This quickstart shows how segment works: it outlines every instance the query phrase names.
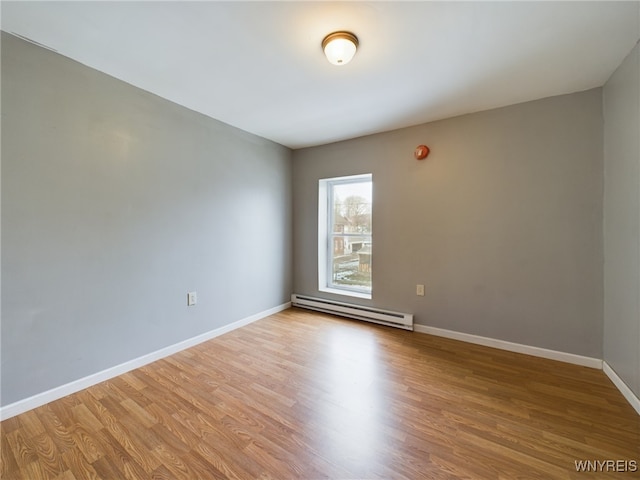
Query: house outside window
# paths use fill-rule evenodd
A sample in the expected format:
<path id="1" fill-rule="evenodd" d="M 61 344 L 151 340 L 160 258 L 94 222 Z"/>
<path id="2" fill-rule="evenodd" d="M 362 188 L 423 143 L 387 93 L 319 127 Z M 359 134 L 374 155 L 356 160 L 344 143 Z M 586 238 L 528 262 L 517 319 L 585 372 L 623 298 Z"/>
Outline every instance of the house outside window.
<path id="1" fill-rule="evenodd" d="M 319 290 L 364 298 L 371 298 L 372 286 L 372 174 L 366 174 L 346 177 L 323 179 L 319 180 L 319 225 L 318 252 Z"/>

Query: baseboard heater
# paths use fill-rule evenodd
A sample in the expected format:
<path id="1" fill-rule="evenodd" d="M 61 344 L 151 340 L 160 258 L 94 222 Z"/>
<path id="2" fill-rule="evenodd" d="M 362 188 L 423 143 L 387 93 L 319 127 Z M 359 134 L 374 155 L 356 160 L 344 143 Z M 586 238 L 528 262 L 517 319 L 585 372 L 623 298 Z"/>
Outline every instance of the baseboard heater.
<path id="1" fill-rule="evenodd" d="M 346 303 L 296 294 L 293 294 L 291 298 L 292 305 L 298 307 L 351 318 L 380 324 L 408 330 L 413 330 L 413 315 Z"/>

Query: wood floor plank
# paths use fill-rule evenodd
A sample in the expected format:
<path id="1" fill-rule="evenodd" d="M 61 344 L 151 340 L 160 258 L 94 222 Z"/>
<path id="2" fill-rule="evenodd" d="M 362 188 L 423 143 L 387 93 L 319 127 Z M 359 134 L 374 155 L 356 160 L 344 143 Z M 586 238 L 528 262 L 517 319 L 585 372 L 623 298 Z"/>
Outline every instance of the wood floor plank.
<path id="1" fill-rule="evenodd" d="M 120 479 L 125 478 L 125 474 L 116 467 L 117 463 L 114 461 L 110 461 L 104 457 L 102 457 L 97 460 L 91 463 L 93 467 L 99 476 L 103 479 Z"/>
<path id="2" fill-rule="evenodd" d="M 242 480 L 245 478 L 250 478 L 244 471 L 243 469 L 234 465 L 233 459 L 222 454 L 211 447 L 204 442 L 200 442 L 191 453 L 199 455 L 203 460 L 212 465 L 214 469 L 222 474 L 223 478 L 233 480 Z"/>
<path id="3" fill-rule="evenodd" d="M 76 423 L 71 432 L 71 436 L 76 446 L 87 460 L 92 464 L 104 455 L 104 452 L 101 443 L 98 441 L 96 436 L 92 434 L 91 430 L 87 429 L 82 425 Z"/>
<path id="4" fill-rule="evenodd" d="M 29 438 L 33 438 L 45 432 L 45 428 L 34 410 L 25 412 L 19 419 L 23 433 Z"/>
<path id="5" fill-rule="evenodd" d="M 47 471 L 43 469 L 43 465 L 38 461 L 33 461 L 23 466 L 21 469 L 22 478 L 31 480 L 32 479 L 44 480 L 48 480 L 50 477 Z"/>
<path id="6" fill-rule="evenodd" d="M 2 442 L 7 442 L 13 452 L 13 456 L 20 469 L 24 468 L 31 463 L 38 460 L 36 451 L 30 439 L 28 439 L 24 432 L 20 428 L 6 435 L 6 438 L 3 434 Z"/>
<path id="7" fill-rule="evenodd" d="M 21 478 L 20 471 L 18 464 L 15 459 L 14 454 L 6 438 L 2 438 L 0 441 L 0 457 L 1 461 L 0 466 L 0 478 L 8 478 L 12 475 L 16 478 Z"/>
<path id="8" fill-rule="evenodd" d="M 71 471 L 74 476 L 80 479 L 95 480 L 101 480 L 101 477 L 97 473 L 94 467 L 86 459 L 78 449 L 68 450 L 62 454 L 62 459 L 68 470 Z"/>
<path id="9" fill-rule="evenodd" d="M 620 460 L 640 464 L 640 418 L 602 371 L 431 336 L 398 330 L 296 309 L 290 309 L 0 423 L 1 477 L 15 480 L 144 479 L 354 479 L 469 479 L 473 480 L 618 478 L 614 472 L 576 472 L 576 460 Z M 640 478 L 638 470 L 619 478 Z"/>
<path id="10" fill-rule="evenodd" d="M 57 447 L 57 451 L 61 454 L 67 451 L 67 450 L 75 448 L 75 444 L 70 434 L 70 430 L 62 424 L 51 408 L 51 404 L 47 404 L 34 410 L 36 412 L 47 432 Z"/>
<path id="11" fill-rule="evenodd" d="M 187 465 L 195 472 L 196 476 L 191 478 L 211 479 L 224 480 L 228 478 L 225 474 L 221 472 L 211 463 L 204 458 L 198 452 L 191 450 L 190 452 L 181 456 L 182 462 Z"/>
<path id="12" fill-rule="evenodd" d="M 158 418 L 150 413 L 152 403 L 147 403 L 147 408 L 144 408 L 140 405 L 134 400 L 129 398 L 121 402 L 122 406 L 129 411 L 130 415 L 145 428 L 150 428 L 158 423 Z"/>
<path id="13" fill-rule="evenodd" d="M 47 433 L 43 433 L 31 439 L 36 451 L 38 458 L 43 470 L 47 473 L 47 477 L 52 479 L 62 474 L 67 469 L 55 444 L 51 438 Z"/>
<path id="14" fill-rule="evenodd" d="M 55 480 L 78 480 L 73 474 L 70 470 L 67 470 L 55 478 Z"/>
<path id="15" fill-rule="evenodd" d="M 105 428 L 95 433 L 97 434 L 105 451 L 105 458 L 108 458 L 110 462 L 113 462 L 117 470 L 123 474 L 123 478 L 131 480 L 146 478 L 148 474 L 129 454 L 125 449 Z"/>

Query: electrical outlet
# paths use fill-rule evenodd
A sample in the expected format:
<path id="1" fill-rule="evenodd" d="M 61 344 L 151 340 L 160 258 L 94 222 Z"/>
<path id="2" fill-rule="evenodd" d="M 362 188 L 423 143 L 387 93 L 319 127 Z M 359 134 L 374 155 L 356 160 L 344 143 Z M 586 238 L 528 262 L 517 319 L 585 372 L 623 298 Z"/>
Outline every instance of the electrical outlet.
<path id="1" fill-rule="evenodd" d="M 425 286 L 420 284 L 416 285 L 416 295 L 420 296 L 424 296 L 425 294 Z"/>
<path id="2" fill-rule="evenodd" d="M 196 305 L 197 301 L 197 296 L 196 292 L 189 292 L 187 295 L 187 304 L 188 306 L 192 306 Z"/>

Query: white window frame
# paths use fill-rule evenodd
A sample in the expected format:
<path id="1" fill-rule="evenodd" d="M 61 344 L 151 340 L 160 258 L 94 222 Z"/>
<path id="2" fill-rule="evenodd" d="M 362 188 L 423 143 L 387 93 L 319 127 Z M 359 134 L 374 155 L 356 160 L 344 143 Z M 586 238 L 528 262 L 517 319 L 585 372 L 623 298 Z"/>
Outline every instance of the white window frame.
<path id="1" fill-rule="evenodd" d="M 331 207 L 333 200 L 331 196 L 333 185 L 348 183 L 367 182 L 373 182 L 373 177 L 371 173 L 323 179 L 319 179 L 318 212 L 318 291 L 360 298 L 371 299 L 373 290 L 373 284 L 370 291 L 365 291 L 356 287 L 336 286 L 331 283 L 331 254 L 328 249 L 333 248 L 332 239 L 330 233 L 331 225 L 333 221 L 333 210 Z M 371 238 L 373 238 L 373 232 L 371 232 Z"/>

